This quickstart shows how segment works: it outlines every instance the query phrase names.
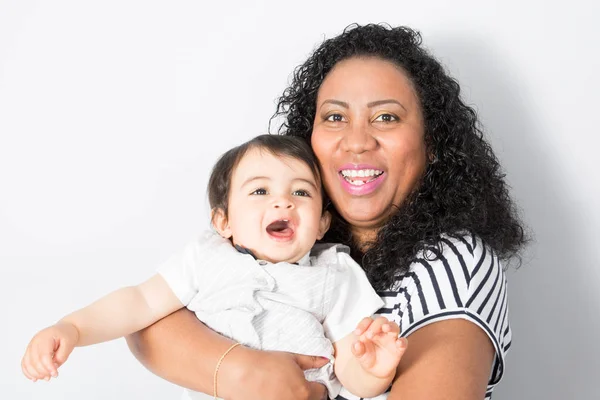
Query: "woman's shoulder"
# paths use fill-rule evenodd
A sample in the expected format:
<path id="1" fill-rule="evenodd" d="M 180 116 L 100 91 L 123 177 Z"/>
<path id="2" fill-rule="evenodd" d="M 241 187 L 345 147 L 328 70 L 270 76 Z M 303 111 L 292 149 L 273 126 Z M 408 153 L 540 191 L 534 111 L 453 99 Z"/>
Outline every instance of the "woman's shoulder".
<path id="1" fill-rule="evenodd" d="M 484 242 L 479 236 L 471 234 L 442 235 L 437 243 L 427 247 L 416 255 L 407 272 L 398 277 L 396 284 L 390 291 L 379 293 L 384 297 L 391 297 L 402 298 L 404 304 L 418 305 L 424 315 L 443 310 L 461 310 L 474 308 L 481 313 L 491 297 L 502 298 L 505 294 L 503 289 L 499 294 L 499 288 L 505 286 L 504 270 L 499 259 L 493 249 Z"/>
<path id="2" fill-rule="evenodd" d="M 483 241 L 481 237 L 474 234 L 466 233 L 465 234 L 441 235 L 438 241 L 433 245 L 428 246 L 417 254 L 410 266 L 407 276 L 417 277 L 421 275 L 426 275 L 433 279 L 449 280 L 466 289 L 470 289 L 473 284 L 480 281 L 494 272 L 498 274 L 504 272 L 501 263 L 494 250 Z"/>

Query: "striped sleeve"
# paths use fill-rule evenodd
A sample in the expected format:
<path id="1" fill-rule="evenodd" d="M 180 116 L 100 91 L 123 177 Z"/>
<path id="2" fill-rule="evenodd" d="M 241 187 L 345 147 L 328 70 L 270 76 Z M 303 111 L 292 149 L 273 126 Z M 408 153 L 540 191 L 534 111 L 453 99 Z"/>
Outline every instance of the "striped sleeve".
<path id="1" fill-rule="evenodd" d="M 504 357 L 511 345 L 511 332 L 508 319 L 507 281 L 503 268 L 495 253 L 478 238 L 469 236 L 458 238 L 443 237 L 441 250 L 432 248 L 417 257 L 395 291 L 380 293 L 386 304 L 380 313 L 398 322 L 403 336 L 408 336 L 422 327 L 438 321 L 460 318 L 468 320 L 480 327 L 490 339 L 495 349 L 496 355 L 488 386 L 489 397 L 493 388 L 501 379 L 504 369 Z"/>

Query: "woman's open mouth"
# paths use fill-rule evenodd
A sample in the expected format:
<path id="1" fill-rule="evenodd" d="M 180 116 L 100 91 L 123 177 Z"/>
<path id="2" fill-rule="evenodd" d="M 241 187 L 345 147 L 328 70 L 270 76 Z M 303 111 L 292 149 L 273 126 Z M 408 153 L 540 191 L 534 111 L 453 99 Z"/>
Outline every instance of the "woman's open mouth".
<path id="1" fill-rule="evenodd" d="M 341 183 L 343 189 L 350 194 L 356 196 L 361 196 L 369 194 L 376 190 L 384 180 L 386 175 L 384 171 L 376 168 L 359 166 L 351 168 L 346 167 L 341 169 L 338 173 Z"/>
<path id="2" fill-rule="evenodd" d="M 376 169 L 344 169 L 340 171 L 340 175 L 349 183 L 355 186 L 361 186 L 365 184 L 373 181 L 383 174 L 383 171 Z"/>

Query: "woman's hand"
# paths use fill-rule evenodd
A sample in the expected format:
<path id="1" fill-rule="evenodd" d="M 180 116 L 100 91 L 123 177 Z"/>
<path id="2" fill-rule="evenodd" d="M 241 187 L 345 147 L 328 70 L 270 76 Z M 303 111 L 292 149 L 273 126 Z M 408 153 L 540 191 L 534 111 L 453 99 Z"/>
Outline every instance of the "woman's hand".
<path id="1" fill-rule="evenodd" d="M 226 398 L 234 400 L 277 400 L 281 399 L 300 400 L 319 400 L 327 398 L 327 392 L 325 386 L 319 383 L 309 382 L 305 379 L 303 371 L 324 366 L 330 361 L 325 358 L 273 351 L 259 351 L 247 348 L 238 348 L 230 353 L 224 361 L 219 373 L 219 384 L 229 389 L 227 393 L 223 393 Z"/>
<path id="2" fill-rule="evenodd" d="M 127 338 L 130 349 L 139 361 L 151 371 L 161 377 L 183 387 L 209 394 L 213 393 L 213 380 L 215 367 L 220 358 L 234 342 L 208 328 L 198 320 L 192 312 L 184 308 Z M 218 393 L 220 397 L 235 400 L 244 399 L 266 399 L 319 400 L 327 394 L 323 385 L 306 381 L 303 373 L 304 369 L 318 368 L 326 364 L 328 360 L 317 357 L 297 355 L 291 353 L 260 351 L 238 346 L 225 357 L 218 371 Z"/>

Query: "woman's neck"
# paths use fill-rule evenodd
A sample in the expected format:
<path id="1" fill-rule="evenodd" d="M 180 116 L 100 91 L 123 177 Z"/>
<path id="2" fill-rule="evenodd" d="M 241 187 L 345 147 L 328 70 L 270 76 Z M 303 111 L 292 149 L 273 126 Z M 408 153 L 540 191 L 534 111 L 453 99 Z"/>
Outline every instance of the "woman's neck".
<path id="1" fill-rule="evenodd" d="M 367 250 L 376 242 L 377 239 L 378 229 L 368 228 L 352 227 L 352 237 L 353 241 L 356 246 L 361 252 L 365 252 Z"/>

